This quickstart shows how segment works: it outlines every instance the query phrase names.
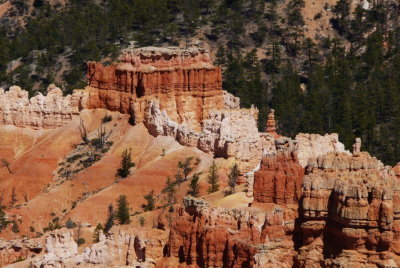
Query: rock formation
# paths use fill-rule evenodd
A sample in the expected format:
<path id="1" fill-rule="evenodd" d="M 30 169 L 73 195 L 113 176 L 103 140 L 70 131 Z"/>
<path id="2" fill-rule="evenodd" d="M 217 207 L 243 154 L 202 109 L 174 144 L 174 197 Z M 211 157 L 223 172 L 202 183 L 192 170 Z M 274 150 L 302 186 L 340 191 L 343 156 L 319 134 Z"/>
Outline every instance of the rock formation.
<path id="1" fill-rule="evenodd" d="M 265 132 L 271 135 L 276 139 L 277 139 L 281 136 L 276 132 L 276 126 L 274 110 L 275 109 L 271 109 L 270 113 L 269 113 L 267 121 L 266 126 Z"/>
<path id="2" fill-rule="evenodd" d="M 304 178 L 303 197 L 301 204 L 301 216 L 304 220 L 301 224 L 303 244 L 296 259 L 299 266 L 304 267 L 319 265 L 325 261 L 326 265 L 349 267 L 344 265 L 374 264 L 380 267 L 396 267 L 398 266 L 386 266 L 394 261 L 399 264 L 398 236 L 399 214 L 400 210 L 399 197 L 400 189 L 398 185 L 399 181 L 382 163 L 368 154 L 359 152 L 355 155 L 350 155 L 343 153 L 331 153 L 309 162 L 308 173 Z M 378 256 L 377 252 L 385 252 L 385 254 Z M 324 256 L 330 256 L 329 259 L 324 260 Z"/>
<path id="3" fill-rule="evenodd" d="M 100 232 L 99 242 L 94 244 L 90 247 L 85 248 L 82 254 L 78 254 L 78 246 L 73 238 L 73 232 L 68 230 L 62 229 L 54 232 L 46 237 L 46 255 L 36 258 L 31 261 L 31 267 L 93 267 L 127 266 L 140 267 L 155 267 L 155 265 L 163 256 L 163 250 L 167 237 L 167 232 L 155 229 L 144 229 L 138 230 L 134 228 L 121 227 L 113 227 L 110 235 L 106 236 Z"/>
<path id="4" fill-rule="evenodd" d="M 306 166 L 310 158 L 316 158 L 319 156 L 324 155 L 330 152 L 344 152 L 350 155 L 350 152 L 346 151 L 344 145 L 340 143 L 338 138 L 338 134 L 332 133 L 334 134 L 326 134 L 323 136 L 316 134 L 305 134 L 301 133 L 296 136 L 295 140 L 297 144 L 297 154 L 299 161 L 300 165 L 304 167 Z"/>
<path id="5" fill-rule="evenodd" d="M 169 258 L 175 259 L 175 266 L 170 266 L 166 263 L 163 267 L 177 267 L 179 263 L 186 265 L 196 264 L 201 267 L 269 267 L 265 265 L 280 267 L 291 264 L 294 251 L 292 242 L 290 238 L 294 225 L 278 206 L 269 211 L 253 208 L 234 210 L 213 207 L 203 200 L 186 197 L 182 206 L 178 207 L 176 221 L 172 227 L 169 241 L 167 245 Z"/>
<path id="6" fill-rule="evenodd" d="M 174 137 L 179 142 L 183 145 L 196 147 L 205 152 L 213 153 L 218 157 L 236 157 L 242 170 L 251 170 L 258 164 L 261 158 L 262 150 L 262 146 L 260 136 L 257 129 L 257 124 L 256 119 L 258 111 L 254 109 L 211 110 L 203 121 L 203 127 L 201 132 L 194 131 L 186 124 L 180 124 L 172 120 L 165 111 L 160 110 L 158 101 L 151 100 L 147 104 L 144 122 L 150 133 L 155 136 L 161 135 Z"/>
<path id="7" fill-rule="evenodd" d="M 277 154 L 273 157 L 263 157 L 260 168 L 254 175 L 254 179 L 253 194 L 255 202 L 265 203 L 286 204 L 297 204 L 301 196 L 301 189 L 304 173 L 304 169 L 298 162 L 297 156 L 294 148 L 288 148 L 284 150 L 279 150 Z"/>
<path id="8" fill-rule="evenodd" d="M 131 114 L 137 124 L 143 121 L 143 115 L 147 98 L 155 98 L 159 100 L 161 110 L 165 110 L 173 121 L 180 123 L 185 122 L 194 130 L 200 130 L 202 121 L 207 115 L 210 110 L 225 108 L 222 84 L 221 70 L 213 65 L 206 50 L 197 48 L 182 49 L 176 48 L 163 48 L 148 47 L 139 49 L 128 49 L 122 52 L 118 62 L 108 66 L 93 62 L 89 62 L 87 75 L 90 89 L 88 108 L 105 108 Z"/>
<path id="9" fill-rule="evenodd" d="M 26 259 L 32 256 L 32 255 L 41 253 L 43 250 L 43 246 L 40 242 L 36 240 L 32 240 L 25 238 L 21 240 L 4 241 L 0 239 L 0 266 L 3 267 L 3 266 L 14 262 L 20 259 Z"/>
<path id="10" fill-rule="evenodd" d="M 196 147 L 205 152 L 212 153 L 219 157 L 235 157 L 243 172 L 251 170 L 259 163 L 263 151 L 261 138 L 257 128 L 258 110 L 254 108 L 248 109 L 240 109 L 240 100 L 222 89 L 221 70 L 213 65 L 207 50 L 196 48 L 183 49 L 175 48 L 160 48 L 149 47 L 137 49 L 127 49 L 122 52 L 117 63 L 107 66 L 93 62 L 88 62 L 88 86 L 83 90 L 75 90 L 73 94 L 63 97 L 61 90 L 53 85 L 49 87 L 47 97 L 40 94 L 28 100 L 28 93 L 15 86 L 6 92 L 0 90 L 0 124 L 12 124 L 19 127 L 54 128 L 70 122 L 73 118 L 77 117 L 82 109 L 104 108 L 130 115 L 135 124 L 144 123 L 148 128 L 150 133 L 155 136 L 162 135 L 175 137 L 182 145 Z M 269 124 L 273 124 L 273 114 Z"/>
<path id="11" fill-rule="evenodd" d="M 11 87 L 9 91 L 0 90 L 0 125 L 13 125 L 19 127 L 30 127 L 35 129 L 48 128 L 53 128 L 61 126 L 71 121 L 74 117 L 78 117 L 80 110 L 85 104 L 86 99 L 84 94 L 77 92 L 72 95 L 68 95 L 64 97 L 61 90 L 53 85 L 50 85 L 47 90 L 47 95 L 45 96 L 40 93 L 29 99 L 28 96 L 28 92 L 23 90 L 18 86 Z"/>

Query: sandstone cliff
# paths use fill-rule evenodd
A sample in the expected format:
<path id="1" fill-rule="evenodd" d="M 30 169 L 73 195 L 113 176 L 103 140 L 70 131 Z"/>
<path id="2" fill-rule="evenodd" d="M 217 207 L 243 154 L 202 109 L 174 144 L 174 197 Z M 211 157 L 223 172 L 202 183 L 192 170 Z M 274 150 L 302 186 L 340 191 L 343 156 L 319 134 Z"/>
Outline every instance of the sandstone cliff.
<path id="1" fill-rule="evenodd" d="M 207 50 L 195 48 L 188 49 L 147 47 L 139 49 L 128 49 L 122 52 L 118 62 L 108 66 L 89 61 L 87 77 L 91 88 L 88 108 L 105 108 L 131 114 L 137 124 L 143 121 L 143 117 L 146 101 L 150 97 L 156 97 L 160 102 L 160 109 L 166 110 L 171 119 L 179 123 L 185 122 L 195 130 L 199 130 L 203 119 L 207 115 L 209 110 L 225 108 L 223 95 L 221 70 L 213 65 Z"/>

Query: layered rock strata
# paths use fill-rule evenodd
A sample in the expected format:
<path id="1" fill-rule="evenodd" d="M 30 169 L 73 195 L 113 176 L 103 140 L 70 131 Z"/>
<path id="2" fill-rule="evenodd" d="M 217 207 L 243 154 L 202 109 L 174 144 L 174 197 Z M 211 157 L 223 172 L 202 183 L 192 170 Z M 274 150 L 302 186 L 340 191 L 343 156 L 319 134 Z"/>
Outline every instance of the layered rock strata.
<path id="1" fill-rule="evenodd" d="M 303 196 L 300 209 L 302 221 L 301 226 L 303 238 L 303 244 L 296 259 L 299 266 L 304 267 L 320 265 L 325 256 L 331 256 L 325 260 L 325 264 L 334 266 L 339 262 L 354 263 L 356 259 L 348 252 L 355 251 L 361 264 L 385 267 L 394 260 L 399 265 L 399 254 L 400 194 L 399 181 L 389 169 L 383 166 L 381 162 L 364 152 L 358 152 L 354 156 L 343 153 L 332 153 L 310 160 L 307 169 L 308 174 L 304 177 Z M 381 256 L 376 252 L 386 252 Z"/>
<path id="2" fill-rule="evenodd" d="M 171 119 L 179 123 L 185 122 L 195 130 L 199 131 L 202 121 L 211 109 L 225 109 L 222 87 L 222 78 L 220 68 L 213 66 L 207 50 L 196 48 L 183 49 L 175 48 L 163 48 L 147 47 L 138 49 L 128 49 L 122 52 L 118 62 L 108 66 L 93 62 L 88 62 L 88 71 L 87 76 L 90 89 L 89 108 L 105 108 L 131 114 L 135 121 L 139 123 L 143 121 L 144 106 L 148 97 L 156 97 L 160 102 L 160 109 L 166 110 Z"/>
<path id="3" fill-rule="evenodd" d="M 169 258 L 176 259 L 176 265 L 196 265 L 203 267 L 286 267 L 291 265 L 294 252 L 291 237 L 294 225 L 293 221 L 288 220 L 290 213 L 285 213 L 278 205 L 269 211 L 255 208 L 236 210 L 225 209 L 218 207 L 212 207 L 206 201 L 189 197 L 185 197 L 183 205 L 178 207 L 176 221 L 172 227 L 167 247 Z M 284 248 L 285 251 L 275 250 Z M 164 267 L 173 267 L 166 264 Z"/>

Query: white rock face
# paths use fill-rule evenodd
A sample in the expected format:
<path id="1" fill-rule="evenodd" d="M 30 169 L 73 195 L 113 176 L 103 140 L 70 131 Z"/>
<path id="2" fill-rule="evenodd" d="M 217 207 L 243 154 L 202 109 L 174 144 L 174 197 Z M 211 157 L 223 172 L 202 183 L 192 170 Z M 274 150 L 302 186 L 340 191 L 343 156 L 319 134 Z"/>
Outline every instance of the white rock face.
<path id="1" fill-rule="evenodd" d="M 299 162 L 301 166 L 305 167 L 311 158 L 317 158 L 328 153 L 333 152 L 341 152 L 346 153 L 350 155 L 350 152 L 346 150 L 344 146 L 338 139 L 338 134 L 335 133 L 331 134 L 326 134 L 323 136 L 316 134 L 307 134 L 301 133 L 296 136 L 295 140 L 297 143 L 297 153 Z"/>
<path id="2" fill-rule="evenodd" d="M 94 244 L 90 247 L 85 248 L 82 254 L 78 254 L 78 247 L 73 238 L 73 232 L 69 230 L 63 229 L 57 231 L 49 235 L 46 239 L 46 254 L 42 257 L 35 258 L 31 263 L 31 267 L 37 268 L 42 267 L 117 267 L 125 266 L 134 267 L 155 267 L 156 261 L 163 257 L 163 249 L 168 238 L 168 232 L 150 228 L 137 229 L 133 228 L 118 228 L 113 228 L 112 234 L 106 237 L 102 232 L 99 237 L 99 242 Z"/>
<path id="3" fill-rule="evenodd" d="M 13 125 L 19 127 L 30 127 L 36 129 L 49 128 L 53 128 L 61 126 L 67 123 L 75 117 L 79 116 L 79 111 L 85 107 L 87 95 L 82 92 L 76 92 L 72 95 L 63 96 L 61 90 L 54 85 L 50 85 L 47 90 L 47 95 L 45 96 L 40 93 L 29 99 L 28 96 L 28 92 L 17 86 L 11 87 L 9 91 L 4 91 L 4 89 L 0 88 L 0 125 Z"/>
<path id="4" fill-rule="evenodd" d="M 150 100 L 147 104 L 144 123 L 152 135 L 157 136 L 161 135 L 174 137 L 182 145 L 195 147 L 207 153 L 213 153 L 218 157 L 234 157 L 237 159 L 239 166 L 242 171 L 249 171 L 254 169 L 260 161 L 263 152 L 261 138 L 258 132 L 256 119 L 258 110 L 252 108 L 248 109 L 216 110 L 210 111 L 208 116 L 203 122 L 202 132 L 193 132 L 187 124 L 179 124 L 170 119 L 166 112 L 160 110 L 158 101 L 154 100 Z"/>

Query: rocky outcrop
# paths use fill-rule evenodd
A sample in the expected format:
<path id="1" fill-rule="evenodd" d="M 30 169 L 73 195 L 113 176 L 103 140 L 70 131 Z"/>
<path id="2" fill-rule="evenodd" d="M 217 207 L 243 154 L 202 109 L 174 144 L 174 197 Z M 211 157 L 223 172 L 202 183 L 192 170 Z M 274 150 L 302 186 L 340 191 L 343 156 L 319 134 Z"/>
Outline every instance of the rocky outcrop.
<path id="1" fill-rule="evenodd" d="M 338 134 L 332 133 L 334 134 L 326 134 L 323 136 L 316 134 L 305 134 L 301 133 L 296 136 L 295 140 L 297 144 L 297 154 L 300 165 L 304 167 L 307 165 L 309 159 L 324 155 L 331 152 L 337 152 L 341 153 L 343 152 L 350 155 L 350 152 L 346 151 L 344 146 L 340 141 L 339 143 Z"/>
<path id="2" fill-rule="evenodd" d="M 213 66 L 208 53 L 205 49 L 193 48 L 186 49 L 145 47 L 138 49 L 128 49 L 122 52 L 118 62 L 108 66 L 93 62 L 89 62 L 87 76 L 90 88 L 89 108 L 105 108 L 131 114 L 135 122 L 139 123 L 143 121 L 144 105 L 149 97 L 157 98 L 160 103 L 160 108 L 166 111 L 171 119 L 176 122 L 189 124 L 193 130 L 199 131 L 203 120 L 210 110 L 225 108 L 224 95 L 222 89 L 222 78 L 220 68 Z"/>
<path id="3" fill-rule="evenodd" d="M 78 91 L 72 95 L 68 95 L 64 97 L 61 90 L 53 85 L 50 85 L 47 90 L 47 95 L 45 96 L 40 93 L 29 99 L 28 96 L 28 92 L 21 89 L 20 87 L 14 86 L 7 91 L 0 89 L 0 125 L 13 125 L 19 127 L 29 127 L 37 129 L 46 128 L 53 128 L 61 126 L 71 121 L 74 117 L 78 117 L 80 111 L 85 105 L 87 99 L 86 94 Z"/>
<path id="4" fill-rule="evenodd" d="M 254 179 L 253 194 L 255 202 L 282 204 L 297 204 L 301 196 L 301 189 L 304 173 L 304 169 L 299 165 L 295 151 L 289 154 L 284 154 L 283 152 L 279 152 L 275 157 L 264 157 L 261 162 L 261 167 L 254 175 Z"/>
<path id="5" fill-rule="evenodd" d="M 174 137 L 179 142 L 183 145 L 196 147 L 205 152 L 212 153 L 218 157 L 235 157 L 237 160 L 242 171 L 252 170 L 260 161 L 262 153 L 262 145 L 256 122 L 258 112 L 255 108 L 247 109 L 217 110 L 211 110 L 203 121 L 203 126 L 201 132 L 194 131 L 186 124 L 179 124 L 171 119 L 165 110 L 161 112 L 158 101 L 152 100 L 146 104 L 145 120 L 144 123 L 152 135 L 157 136 L 161 135 Z"/>
<path id="6" fill-rule="evenodd" d="M 155 265 L 163 256 L 163 251 L 167 238 L 167 232 L 155 229 L 150 229 L 142 228 L 138 229 L 119 226 L 121 227 L 115 227 L 111 230 L 111 234 L 107 236 L 101 233 L 99 238 L 99 242 L 94 244 L 90 247 L 85 248 L 82 254 L 78 254 L 78 246 L 73 238 L 73 232 L 68 230 L 63 229 L 50 234 L 46 238 L 46 254 L 42 257 L 38 257 L 31 261 L 31 267 L 108 267 L 112 266 L 155 267 Z"/>
<path id="7" fill-rule="evenodd" d="M 25 238 L 21 240 L 17 240 L 5 241 L 0 239 L 0 267 L 21 260 L 27 259 L 34 255 L 41 253 L 43 250 L 43 245 L 39 241 Z"/>
<path id="8" fill-rule="evenodd" d="M 287 214 L 279 206 L 275 207 L 270 211 L 254 208 L 235 210 L 224 209 L 219 207 L 212 207 L 205 201 L 189 197 L 185 197 L 183 205 L 178 207 L 176 221 L 172 227 L 168 245 L 168 256 L 176 260 L 176 268 L 179 264 L 190 265 L 197 265 L 201 267 L 265 267 L 283 264 L 290 265 L 294 253 L 293 244 L 290 239 L 294 226 L 293 222 L 287 220 Z M 284 250 L 275 251 L 279 248 Z"/>
<path id="9" fill-rule="evenodd" d="M 383 166 L 380 161 L 372 157 L 368 153 L 356 151 L 356 155 L 349 155 L 345 153 L 331 153 L 310 161 L 307 170 L 308 174 L 304 178 L 303 194 L 301 209 L 303 244 L 296 259 L 299 266 L 306 267 L 312 265 L 317 267 L 324 262 L 335 267 L 349 267 L 357 264 L 372 265 L 393 263 L 393 254 L 399 254 L 399 244 L 397 239 L 399 235 L 398 227 L 400 222 L 400 194 L 399 181 L 389 169 Z M 348 255 L 352 251 L 357 251 L 356 256 Z M 399 265 L 399 258 L 395 257 L 395 262 Z M 387 252 L 378 256 L 376 252 Z M 325 260 L 324 256 L 331 256 Z M 343 266 L 346 262 L 348 266 Z"/>

